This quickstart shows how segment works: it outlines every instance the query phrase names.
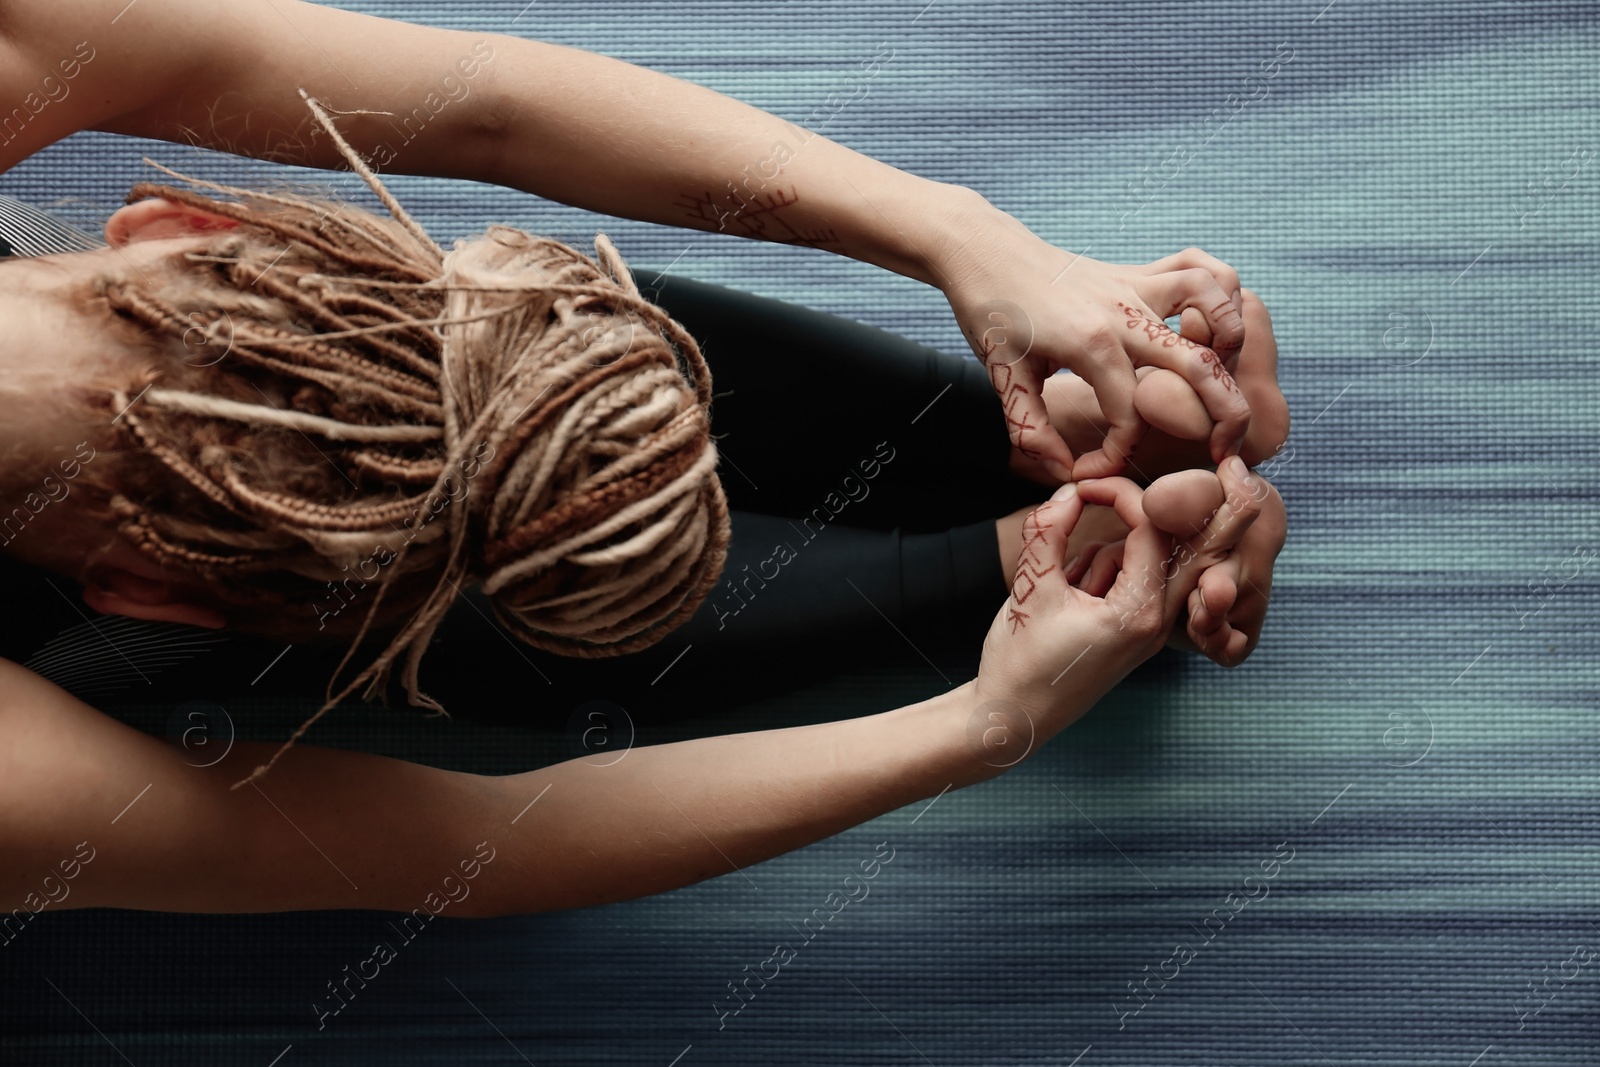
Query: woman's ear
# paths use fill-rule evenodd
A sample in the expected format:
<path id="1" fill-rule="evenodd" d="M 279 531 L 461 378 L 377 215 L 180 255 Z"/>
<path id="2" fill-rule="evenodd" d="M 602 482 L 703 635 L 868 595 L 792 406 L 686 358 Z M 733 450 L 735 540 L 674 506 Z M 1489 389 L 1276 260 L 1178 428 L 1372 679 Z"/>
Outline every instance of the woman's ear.
<path id="1" fill-rule="evenodd" d="M 105 238 L 112 247 L 120 247 L 133 241 L 187 236 L 235 228 L 239 223 L 233 219 L 159 197 L 154 197 L 123 206 L 113 213 L 105 225 Z"/>
<path id="2" fill-rule="evenodd" d="M 227 625 L 224 616 L 216 609 L 187 598 L 166 582 L 148 579 L 118 568 L 96 567 L 91 583 L 84 588 L 83 601 L 93 610 L 102 614 L 120 615 L 142 620 L 167 622 L 221 630 Z"/>

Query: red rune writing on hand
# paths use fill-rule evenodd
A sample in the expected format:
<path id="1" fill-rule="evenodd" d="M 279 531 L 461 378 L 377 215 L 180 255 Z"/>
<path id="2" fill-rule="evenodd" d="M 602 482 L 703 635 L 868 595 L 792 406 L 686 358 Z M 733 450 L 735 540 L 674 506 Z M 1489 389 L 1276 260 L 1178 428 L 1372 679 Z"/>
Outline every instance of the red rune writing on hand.
<path id="1" fill-rule="evenodd" d="M 1012 590 L 1013 605 L 1008 605 L 1007 621 L 1011 624 L 1011 632 L 1015 633 L 1018 628 L 1026 626 L 1027 613 L 1019 610 L 1037 588 L 1037 580 L 1054 570 L 1054 564 L 1046 565 L 1037 552 L 1053 524 L 1042 521 L 1037 509 L 1030 513 L 1024 523 L 1022 544 Z"/>
<path id="2" fill-rule="evenodd" d="M 1028 447 L 1023 440 L 1024 433 L 1040 428 L 1029 420 L 1026 411 L 1022 411 L 1019 418 L 1019 408 L 1025 406 L 1027 397 L 1031 395 L 1025 386 L 1015 380 L 1011 369 L 1015 361 L 1009 363 L 996 361 L 992 358 L 998 345 L 986 333 L 980 340 L 979 357 L 989 374 L 994 391 L 1001 397 L 1004 416 L 1012 443 L 1023 456 L 1036 461 L 1043 459 L 1043 453 Z"/>
<path id="3" fill-rule="evenodd" d="M 1189 339 L 1174 331 L 1164 322 L 1151 318 L 1141 309 L 1119 302 L 1116 306 L 1129 317 L 1126 325 L 1132 329 L 1141 329 L 1150 340 L 1159 340 L 1166 348 L 1183 347 L 1198 353 L 1200 360 L 1211 368 L 1213 378 L 1218 379 L 1226 391 L 1236 391 L 1234 381 L 1214 351 Z"/>

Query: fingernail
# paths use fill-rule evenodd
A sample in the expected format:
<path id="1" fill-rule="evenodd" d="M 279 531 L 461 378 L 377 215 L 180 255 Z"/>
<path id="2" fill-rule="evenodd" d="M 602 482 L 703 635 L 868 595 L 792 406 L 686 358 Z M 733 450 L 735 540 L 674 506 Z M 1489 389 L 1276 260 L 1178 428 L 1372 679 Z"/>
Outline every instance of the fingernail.
<path id="1" fill-rule="evenodd" d="M 1232 298 L 1236 308 L 1242 315 L 1242 288 L 1237 288 L 1233 291 Z"/>
<path id="2" fill-rule="evenodd" d="M 1236 478 L 1243 480 L 1248 479 L 1249 473 L 1248 468 L 1242 459 L 1237 455 L 1231 455 L 1226 462 L 1230 464 L 1231 468 L 1231 474 Z"/>
<path id="3" fill-rule="evenodd" d="M 1052 476 L 1064 482 L 1071 482 L 1073 478 L 1071 469 L 1054 460 L 1046 460 L 1045 465 L 1047 470 Z"/>
<path id="4" fill-rule="evenodd" d="M 1069 481 L 1054 492 L 1049 500 L 1054 501 L 1062 501 L 1068 499 L 1076 494 L 1077 490 L 1076 483 Z"/>

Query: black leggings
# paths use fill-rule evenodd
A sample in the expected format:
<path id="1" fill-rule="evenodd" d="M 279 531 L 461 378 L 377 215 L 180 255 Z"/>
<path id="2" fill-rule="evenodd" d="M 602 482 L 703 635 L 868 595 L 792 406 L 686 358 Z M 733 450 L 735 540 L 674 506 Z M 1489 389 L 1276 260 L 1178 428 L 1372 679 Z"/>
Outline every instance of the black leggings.
<path id="1" fill-rule="evenodd" d="M 424 663 L 424 687 L 449 705 L 482 708 L 505 699 L 518 708 L 542 690 L 553 699 L 533 702 L 558 709 L 589 693 L 628 692 L 669 700 L 713 661 L 771 664 L 802 647 L 830 652 L 884 647 L 966 647 L 973 653 L 1006 592 L 995 543 L 994 519 L 1044 497 L 1044 489 L 1008 473 L 1009 444 L 998 401 L 975 359 L 943 353 L 882 330 L 791 304 L 640 267 L 633 270 L 646 298 L 660 305 L 696 338 L 713 372 L 712 430 L 721 455 L 720 474 L 732 511 L 732 538 L 723 578 L 689 621 L 654 647 L 631 655 L 590 660 L 567 659 L 523 647 L 493 623 L 486 597 L 471 591 L 448 614 Z M 282 646 L 243 634 L 231 634 L 180 670 L 141 673 L 140 698 L 220 697 L 232 689 L 305 696 L 319 694 L 341 651 L 302 645 L 268 680 L 242 684 Z M 24 634 L 8 634 L 4 653 L 23 660 L 44 638 L 83 619 L 35 576 L 11 563 L 0 569 L 0 584 L 43 609 Z M 0 197 L 0 237 L 25 254 L 70 250 L 96 243 L 28 205 Z"/>
<path id="2" fill-rule="evenodd" d="M 1010 449 L 998 400 L 976 359 L 951 356 L 879 329 L 783 302 L 666 274 L 642 289 L 697 338 L 713 374 L 712 431 L 722 457 L 721 476 L 733 515 L 733 537 L 723 581 L 677 638 L 726 643 L 763 642 L 880 612 L 908 632 L 926 632 L 943 617 L 959 618 L 977 609 L 992 615 L 1006 594 L 993 531 L 996 517 L 1048 494 L 1008 473 Z"/>

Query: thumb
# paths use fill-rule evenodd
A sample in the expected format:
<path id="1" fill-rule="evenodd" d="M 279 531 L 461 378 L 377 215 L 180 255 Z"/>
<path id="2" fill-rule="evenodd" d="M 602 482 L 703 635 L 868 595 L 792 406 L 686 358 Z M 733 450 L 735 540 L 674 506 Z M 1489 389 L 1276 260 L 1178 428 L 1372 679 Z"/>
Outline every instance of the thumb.
<path id="1" fill-rule="evenodd" d="M 1173 620 L 1199 582 L 1200 575 L 1207 569 L 1227 559 L 1260 513 L 1265 483 L 1252 475 L 1239 456 L 1231 456 L 1217 468 L 1225 494 L 1224 499 L 1202 530 L 1177 546 L 1167 570 L 1166 616 Z"/>

